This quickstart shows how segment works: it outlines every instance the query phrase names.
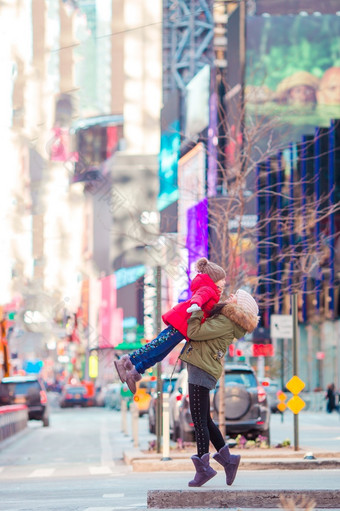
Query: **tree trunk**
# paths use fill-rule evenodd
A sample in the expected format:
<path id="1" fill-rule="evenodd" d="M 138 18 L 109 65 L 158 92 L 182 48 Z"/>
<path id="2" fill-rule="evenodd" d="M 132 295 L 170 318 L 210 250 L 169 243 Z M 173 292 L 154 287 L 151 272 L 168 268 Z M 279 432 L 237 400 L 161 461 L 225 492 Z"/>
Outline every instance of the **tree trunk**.
<path id="1" fill-rule="evenodd" d="M 219 394 L 218 399 L 219 397 L 219 405 L 218 420 L 219 428 L 224 439 L 226 435 L 225 416 L 225 382 L 224 367 L 225 361 L 223 357 L 222 363 L 223 371 L 220 379 Z"/>

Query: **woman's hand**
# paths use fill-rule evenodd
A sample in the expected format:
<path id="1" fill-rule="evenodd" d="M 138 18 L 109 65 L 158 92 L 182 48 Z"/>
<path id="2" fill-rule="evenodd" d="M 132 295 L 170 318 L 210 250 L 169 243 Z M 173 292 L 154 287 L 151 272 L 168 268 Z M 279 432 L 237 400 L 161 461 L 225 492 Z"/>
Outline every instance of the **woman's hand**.
<path id="1" fill-rule="evenodd" d="M 235 294 L 230 294 L 228 298 L 226 299 L 226 303 L 237 303 L 237 298 Z"/>

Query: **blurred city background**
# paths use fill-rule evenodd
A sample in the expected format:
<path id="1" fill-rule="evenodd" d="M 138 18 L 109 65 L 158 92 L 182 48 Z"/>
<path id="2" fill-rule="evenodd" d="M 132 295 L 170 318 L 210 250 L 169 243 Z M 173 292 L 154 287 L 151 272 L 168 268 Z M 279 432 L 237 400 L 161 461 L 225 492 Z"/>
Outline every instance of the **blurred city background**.
<path id="1" fill-rule="evenodd" d="M 19 374 L 40 375 L 49 389 L 60 391 L 66 384 L 85 384 L 93 403 L 103 388 L 118 382 L 113 365 L 114 359 L 152 340 L 162 326 L 161 315 L 179 301 L 187 300 L 196 260 L 203 255 L 227 269 L 226 294 L 242 287 L 258 297 L 261 320 L 258 328 L 231 348 L 226 361 L 250 364 L 260 381 L 267 379 L 281 389 L 293 375 L 292 339 L 271 319 L 291 315 L 291 296 L 298 295 L 299 373 L 308 394 L 321 396 L 315 407 L 325 409 L 324 391 L 331 382 L 340 388 L 340 6 L 338 0 L 235 0 L 4 0 L 0 6 L 0 109 L 1 185 L 0 192 L 0 317 L 1 321 L 0 372 L 1 378 Z M 181 345 L 162 364 L 163 374 L 172 374 Z"/>

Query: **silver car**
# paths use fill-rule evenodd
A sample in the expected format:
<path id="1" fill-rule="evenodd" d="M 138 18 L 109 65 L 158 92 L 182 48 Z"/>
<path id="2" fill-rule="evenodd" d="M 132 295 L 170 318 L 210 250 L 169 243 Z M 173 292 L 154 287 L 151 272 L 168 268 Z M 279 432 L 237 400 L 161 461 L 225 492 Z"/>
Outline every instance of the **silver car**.
<path id="1" fill-rule="evenodd" d="M 225 368 L 225 409 L 226 431 L 228 436 L 235 437 L 240 433 L 248 438 L 255 438 L 260 435 L 265 436 L 270 444 L 270 433 L 269 429 L 270 417 L 270 409 L 268 405 L 267 396 L 264 387 L 258 383 L 254 370 L 247 364 L 236 364 L 226 363 Z M 170 399 L 170 428 L 173 440 L 180 438 L 184 441 L 194 441 L 194 427 L 190 411 L 188 393 L 187 370 L 182 370 Z M 211 400 L 211 414 L 214 421 L 218 423 L 219 397 L 219 381 L 216 389 L 210 392 Z"/>

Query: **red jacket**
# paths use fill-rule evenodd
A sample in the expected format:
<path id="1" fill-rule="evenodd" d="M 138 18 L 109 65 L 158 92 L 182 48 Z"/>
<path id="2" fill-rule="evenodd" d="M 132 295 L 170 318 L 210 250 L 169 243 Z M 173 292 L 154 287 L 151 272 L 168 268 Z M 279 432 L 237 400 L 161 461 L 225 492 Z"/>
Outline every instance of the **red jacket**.
<path id="1" fill-rule="evenodd" d="M 194 303 L 201 307 L 204 312 L 204 317 L 207 317 L 214 305 L 219 301 L 221 292 L 211 278 L 206 274 L 198 274 L 193 280 L 190 286 L 192 292 L 192 296 L 189 300 L 180 303 L 176 305 L 162 316 L 163 321 L 166 325 L 170 325 L 177 329 L 187 339 L 187 321 L 191 314 L 185 311 Z"/>

